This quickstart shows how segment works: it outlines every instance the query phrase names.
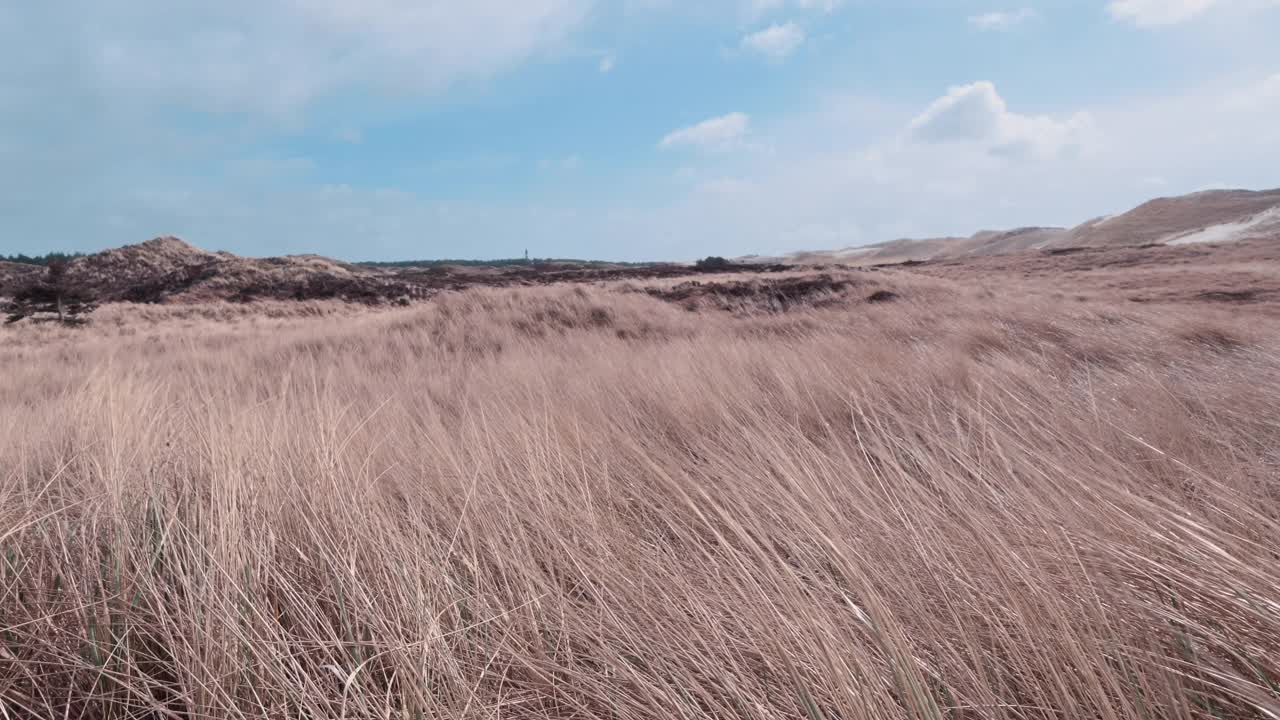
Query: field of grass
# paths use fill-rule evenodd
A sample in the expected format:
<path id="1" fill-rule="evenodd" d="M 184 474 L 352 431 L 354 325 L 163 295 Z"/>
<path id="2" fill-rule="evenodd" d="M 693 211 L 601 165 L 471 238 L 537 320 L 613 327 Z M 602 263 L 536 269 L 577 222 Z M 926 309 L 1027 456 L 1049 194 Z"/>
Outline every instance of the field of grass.
<path id="1" fill-rule="evenodd" d="M 409 308 L 375 311 L 324 303 L 103 308 L 87 330 L 15 326 L 0 333 L 0 718 L 733 718 L 830 720 L 864 718 L 1280 718 L 1280 322 L 1267 311 L 1217 304 L 1138 302 L 1023 292 L 897 271 L 853 272 L 781 299 L 740 288 L 774 280 L 721 278 L 725 293 L 663 281 L 511 289 L 469 289 Z"/>

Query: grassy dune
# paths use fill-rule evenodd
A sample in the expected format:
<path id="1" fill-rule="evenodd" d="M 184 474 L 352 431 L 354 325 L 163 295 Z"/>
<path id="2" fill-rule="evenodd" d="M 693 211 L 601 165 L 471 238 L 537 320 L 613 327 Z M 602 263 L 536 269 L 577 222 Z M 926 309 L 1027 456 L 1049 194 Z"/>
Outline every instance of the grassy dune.
<path id="1" fill-rule="evenodd" d="M 779 302 L 751 293 L 667 302 L 634 285 L 465 291 L 417 307 L 372 313 L 326 304 L 105 309 L 86 331 L 13 327 L 0 332 L 0 717 L 141 718 L 1108 718 L 1280 718 L 1280 325 L 1272 316 L 1197 305 L 1130 304 L 995 292 L 904 272 L 847 273 L 847 284 Z"/>

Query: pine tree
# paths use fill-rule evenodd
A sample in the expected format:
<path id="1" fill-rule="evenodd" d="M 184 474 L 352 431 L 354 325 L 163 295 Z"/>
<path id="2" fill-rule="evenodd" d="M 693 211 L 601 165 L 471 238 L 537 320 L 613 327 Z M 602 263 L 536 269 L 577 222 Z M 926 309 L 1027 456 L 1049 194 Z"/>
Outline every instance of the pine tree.
<path id="1" fill-rule="evenodd" d="M 34 318 L 40 315 L 55 315 L 58 322 L 65 324 L 81 324 L 88 321 L 85 317 L 98 307 L 91 294 L 81 288 L 75 287 L 68 273 L 68 262 L 62 259 L 50 260 L 41 277 L 16 290 L 11 300 L 3 307 L 8 316 L 6 322 L 11 324 L 27 318 Z"/>

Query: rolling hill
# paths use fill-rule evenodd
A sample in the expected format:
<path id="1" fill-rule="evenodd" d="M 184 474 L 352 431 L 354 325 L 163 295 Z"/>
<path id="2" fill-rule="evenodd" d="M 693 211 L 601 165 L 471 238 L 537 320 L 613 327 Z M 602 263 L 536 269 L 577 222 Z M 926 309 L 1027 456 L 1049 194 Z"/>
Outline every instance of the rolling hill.
<path id="1" fill-rule="evenodd" d="M 414 284 L 401 281 L 392 273 L 353 265 L 313 255 L 260 258 L 246 258 L 229 253 L 205 251 L 174 237 L 164 237 L 76 258 L 69 264 L 68 273 L 73 282 L 103 301 L 161 302 L 170 301 L 337 298 L 369 302 L 424 295 L 424 289 Z M 42 271 L 36 266 L 5 263 L 0 268 L 0 295 Z"/>
<path id="2" fill-rule="evenodd" d="M 1089 247 L 1118 247 L 1163 244 L 1171 245 L 1273 238 L 1280 239 L 1280 189 L 1261 191 L 1237 190 L 1210 190 L 1182 196 L 1154 199 L 1122 214 L 1091 219 L 1074 228 L 1028 227 L 1004 231 L 982 231 L 971 236 L 916 239 L 899 239 L 867 246 L 824 251 L 803 251 L 780 258 L 750 258 L 751 261 L 769 261 L 865 265 L 992 256 L 1031 250 L 1053 251 Z"/>

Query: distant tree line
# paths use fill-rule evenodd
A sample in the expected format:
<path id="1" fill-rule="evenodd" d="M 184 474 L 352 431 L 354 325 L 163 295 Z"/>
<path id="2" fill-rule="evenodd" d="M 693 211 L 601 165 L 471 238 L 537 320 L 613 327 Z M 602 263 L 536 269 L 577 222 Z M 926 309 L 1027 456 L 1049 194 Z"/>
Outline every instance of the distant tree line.
<path id="1" fill-rule="evenodd" d="M 50 263 L 59 261 L 66 262 L 79 257 L 83 257 L 85 253 L 77 253 L 52 252 L 42 255 L 29 256 L 25 254 L 7 255 L 0 255 L 0 261 L 43 266 L 48 266 Z"/>
<path id="2" fill-rule="evenodd" d="M 706 271 L 713 271 L 728 270 L 734 267 L 734 263 L 723 257 L 717 256 L 708 256 L 708 257 L 697 260 L 695 264 L 696 269 Z"/>
<path id="3" fill-rule="evenodd" d="M 372 261 L 356 263 L 360 265 L 370 267 L 394 267 L 398 268 L 431 267 L 450 265 L 469 267 L 504 267 L 530 265 L 546 263 L 560 263 L 590 266 L 626 266 L 637 267 L 654 264 L 647 262 L 620 262 L 558 258 L 504 258 L 502 259 L 480 260 L 441 259 L 435 260 L 384 261 Z"/>

